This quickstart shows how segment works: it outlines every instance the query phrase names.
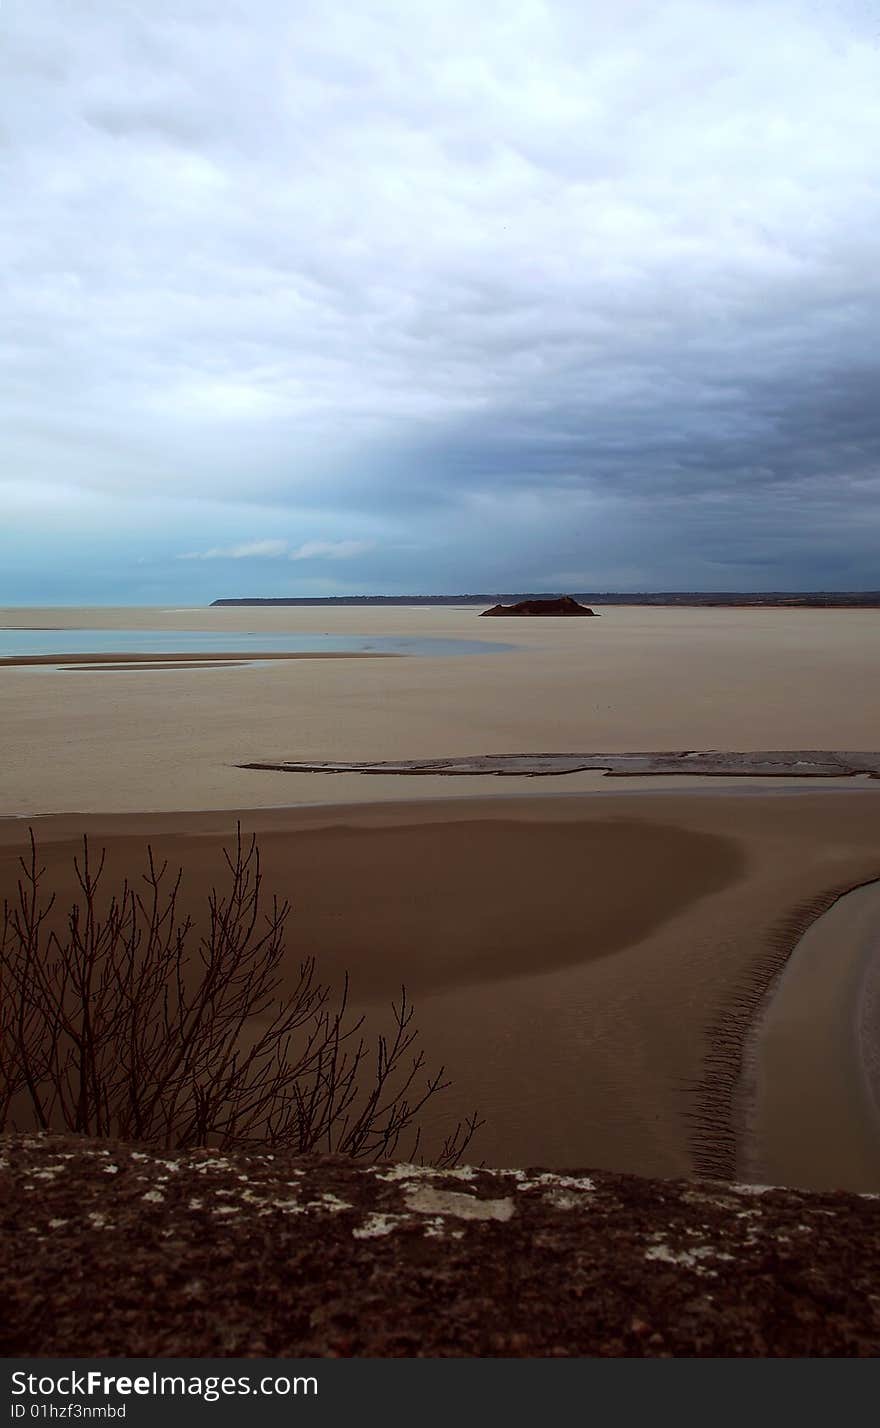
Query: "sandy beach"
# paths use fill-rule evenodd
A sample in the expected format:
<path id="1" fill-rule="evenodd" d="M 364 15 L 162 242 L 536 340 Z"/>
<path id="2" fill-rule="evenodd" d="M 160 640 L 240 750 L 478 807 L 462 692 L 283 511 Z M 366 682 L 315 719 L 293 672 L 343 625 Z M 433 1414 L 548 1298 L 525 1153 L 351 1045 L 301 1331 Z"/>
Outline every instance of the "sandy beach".
<path id="1" fill-rule="evenodd" d="M 768 958 L 785 920 L 820 894 L 880 876 L 880 788 L 868 780 L 628 779 L 624 788 L 591 772 L 538 780 L 287 774 L 236 767 L 249 759 L 366 760 L 580 749 L 873 749 L 880 682 L 880 620 L 871 612 L 609 608 L 600 621 L 505 624 L 512 652 L 449 658 L 279 659 L 263 666 L 149 658 L 107 680 L 99 670 L 11 667 L 2 669 L 3 778 L 0 790 L 0 881 L 8 890 L 30 824 L 59 894 L 71 891 L 70 857 L 83 833 L 108 850 L 108 878 L 140 867 L 146 843 L 185 868 L 188 905 L 198 912 L 238 820 L 261 841 L 267 886 L 293 901 L 292 957 L 313 953 L 330 981 L 350 971 L 356 1008 L 380 1018 L 403 981 L 415 1002 L 426 1052 L 453 1077 L 444 1115 L 454 1118 L 477 1106 L 487 1122 L 474 1151 L 490 1165 L 587 1165 L 661 1175 L 692 1174 L 706 1148 L 705 1083 L 720 1028 L 747 988 L 766 989 Z M 3 612 L 0 625 L 261 631 L 486 637 L 474 609 L 269 609 Z M 773 1174 L 797 1184 L 797 1157 L 782 1150 Z M 808 1106 L 791 1132 L 801 1146 L 813 1133 Z M 862 1120 L 847 1133 L 850 1150 L 876 1129 Z M 845 1186 L 853 1155 L 835 1160 Z M 840 1016 L 832 1040 L 849 1034 Z"/>

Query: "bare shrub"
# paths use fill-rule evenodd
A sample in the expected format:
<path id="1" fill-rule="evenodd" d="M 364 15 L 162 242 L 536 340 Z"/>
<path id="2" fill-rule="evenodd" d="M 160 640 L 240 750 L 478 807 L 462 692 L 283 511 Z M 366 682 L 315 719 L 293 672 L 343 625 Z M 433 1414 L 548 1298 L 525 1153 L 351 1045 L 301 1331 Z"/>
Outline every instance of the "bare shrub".
<path id="1" fill-rule="evenodd" d="M 303 960 L 285 992 L 287 900 L 263 907 L 260 857 L 255 838 L 244 844 L 239 825 L 234 852 L 225 852 L 226 891 L 209 893 L 207 931 L 198 937 L 191 919 L 177 913 L 182 875 L 170 876 L 167 861 L 158 866 L 151 848 L 140 888 L 128 884 L 101 903 L 105 853 L 95 863 L 86 837 L 74 865 L 81 896 L 69 909 L 63 934 L 55 930 L 32 831 L 29 856 L 21 858 L 16 899 L 4 903 L 0 939 L 0 1130 L 9 1123 L 131 1140 L 161 1148 L 271 1146 L 299 1152 L 330 1151 L 373 1160 L 402 1154 L 421 1159 L 419 1118 L 426 1105 L 448 1086 L 443 1067 L 429 1075 L 405 988 L 392 1008 L 393 1031 L 367 1040 L 363 1019 L 350 1016 L 348 976 L 338 997 L 317 980 L 315 958 Z M 458 1125 L 431 1159 L 435 1165 L 456 1165 L 480 1123 L 475 1114 Z"/>

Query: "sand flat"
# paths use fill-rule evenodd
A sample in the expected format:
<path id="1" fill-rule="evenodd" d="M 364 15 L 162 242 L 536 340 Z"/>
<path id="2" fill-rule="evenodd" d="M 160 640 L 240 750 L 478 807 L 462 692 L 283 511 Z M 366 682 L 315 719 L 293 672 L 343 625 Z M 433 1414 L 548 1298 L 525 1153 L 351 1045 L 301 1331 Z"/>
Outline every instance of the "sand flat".
<path id="1" fill-rule="evenodd" d="M 0 781 L 0 870 L 8 887 L 29 820 L 37 829 L 51 869 L 65 864 L 83 830 L 108 845 L 112 866 L 131 875 L 148 839 L 187 868 L 194 895 L 205 891 L 238 818 L 262 839 L 268 883 L 295 901 L 295 950 L 319 954 L 328 977 L 350 970 L 360 1005 L 377 1014 L 402 977 L 417 1001 L 427 1049 L 454 1075 L 453 1110 L 480 1108 L 490 1121 L 478 1150 L 490 1164 L 588 1164 L 660 1174 L 686 1174 L 694 1165 L 691 1089 L 703 1073 L 714 1027 L 759 968 L 778 920 L 818 892 L 880 876 L 880 790 L 869 782 L 711 779 L 614 783 L 593 772 L 534 781 L 276 773 L 236 767 L 252 759 L 382 760 L 515 752 L 875 748 L 880 684 L 880 613 L 872 611 L 618 609 L 605 607 L 602 620 L 509 622 L 510 653 L 390 659 L 282 659 L 245 668 L 177 668 L 147 680 L 136 668 L 116 670 L 113 680 L 46 667 L 0 669 L 3 775 Z M 475 609 L 273 607 L 174 611 L 4 611 L 0 624 L 309 632 L 486 638 Z"/>
<path id="2" fill-rule="evenodd" d="M 77 810 L 129 811 L 272 806 L 280 803 L 373 801 L 408 796 L 399 779 L 278 775 L 235 767 L 257 759 L 380 760 L 530 751 L 677 749 L 875 748 L 880 689 L 880 611 L 599 607 L 602 619 L 505 621 L 504 637 L 517 646 L 511 653 L 388 659 L 285 659 L 243 669 L 179 670 L 168 680 L 144 679 L 136 670 L 115 672 L 111 691 L 105 678 L 54 670 L 4 669 L 0 683 L 3 767 L 0 814 Z M 487 638 L 487 624 L 472 607 L 253 607 L 188 610 L 0 610 L 0 625 L 223 630 Z M 418 786 L 418 796 L 473 797 L 474 780 L 446 778 Z M 581 774 L 559 780 L 559 788 L 576 792 L 601 787 L 601 775 Z"/>
<path id="3" fill-rule="evenodd" d="M 446 1064 L 455 1083 L 447 1104 L 457 1114 L 478 1106 L 489 1121 L 476 1150 L 490 1164 L 596 1165 L 666 1175 L 689 1173 L 693 1167 L 690 1086 L 702 1075 L 709 1026 L 764 954 L 768 936 L 790 909 L 820 889 L 880 875 L 880 791 L 870 787 L 849 792 L 631 793 L 623 796 L 484 798 L 244 811 L 42 817 L 34 823 L 49 870 L 65 869 L 82 832 L 109 849 L 110 869 L 133 873 L 148 838 L 160 854 L 183 864 L 197 904 L 217 870 L 237 820 L 259 835 L 268 887 L 292 898 L 292 955 L 315 952 L 328 978 L 351 971 L 356 1006 L 378 1016 L 402 979 L 415 1000 L 427 1049 Z M 0 876 L 8 888 L 26 832 L 26 820 L 0 821 Z"/>

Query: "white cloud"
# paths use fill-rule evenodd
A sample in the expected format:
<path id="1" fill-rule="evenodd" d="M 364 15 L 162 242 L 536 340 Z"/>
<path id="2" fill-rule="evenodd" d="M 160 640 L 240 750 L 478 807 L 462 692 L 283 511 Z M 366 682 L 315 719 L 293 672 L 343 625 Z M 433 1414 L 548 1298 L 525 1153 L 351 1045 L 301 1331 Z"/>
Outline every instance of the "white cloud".
<path id="1" fill-rule="evenodd" d="M 204 551 L 190 551 L 176 557 L 181 560 L 204 560 L 288 559 L 292 561 L 319 559 L 351 559 L 374 549 L 376 542 L 361 540 L 339 540 L 335 541 L 317 540 L 310 541 L 293 548 L 288 541 L 279 539 L 262 539 L 227 547 L 213 547 Z"/>
<path id="2" fill-rule="evenodd" d="M 375 548 L 375 542 L 352 540 L 326 541 L 317 540 L 304 543 L 290 552 L 289 558 L 294 561 L 316 559 L 351 559 Z"/>
<path id="3" fill-rule="evenodd" d="M 190 552 L 180 555 L 179 559 L 194 560 L 232 559 L 236 560 L 253 558 L 268 559 L 283 557 L 287 553 L 288 544 L 285 540 L 271 539 L 253 541 L 225 548 L 212 548 L 202 552 Z"/>

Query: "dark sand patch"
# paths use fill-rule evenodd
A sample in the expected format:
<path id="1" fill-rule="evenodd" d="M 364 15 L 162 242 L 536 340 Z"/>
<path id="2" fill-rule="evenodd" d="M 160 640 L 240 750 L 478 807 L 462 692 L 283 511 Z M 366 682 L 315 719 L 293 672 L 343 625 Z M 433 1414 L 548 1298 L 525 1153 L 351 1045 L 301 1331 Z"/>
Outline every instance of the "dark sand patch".
<path id="1" fill-rule="evenodd" d="M 502 818 L 371 829 L 343 826 L 259 835 L 266 890 L 292 899 L 297 944 L 319 950 L 323 976 L 335 979 L 350 971 L 359 1001 L 385 1000 L 397 994 L 402 984 L 415 996 L 546 974 L 608 956 L 643 939 L 701 898 L 727 887 L 742 875 L 746 863 L 737 841 L 666 824 L 617 818 L 530 825 Z M 212 879 L 223 874 L 222 849 L 231 840 L 203 835 L 160 834 L 149 839 L 156 855 L 186 870 L 182 910 L 199 919 Z M 63 906 L 76 899 L 73 860 L 82 840 L 48 843 L 41 837 L 40 848 Z M 128 837 L 107 841 L 106 883 L 139 873 L 145 865 L 146 839 Z M 0 893 L 12 887 L 15 861 L 9 849 L 0 849 Z"/>
<path id="2" fill-rule="evenodd" d="M 104 673 L 123 672 L 166 671 L 170 669 L 175 671 L 199 669 L 219 669 L 245 667 L 251 661 L 215 661 L 207 660 L 167 661 L 160 662 L 90 664 L 59 664 L 59 667 L 67 672 L 100 672 Z"/>

